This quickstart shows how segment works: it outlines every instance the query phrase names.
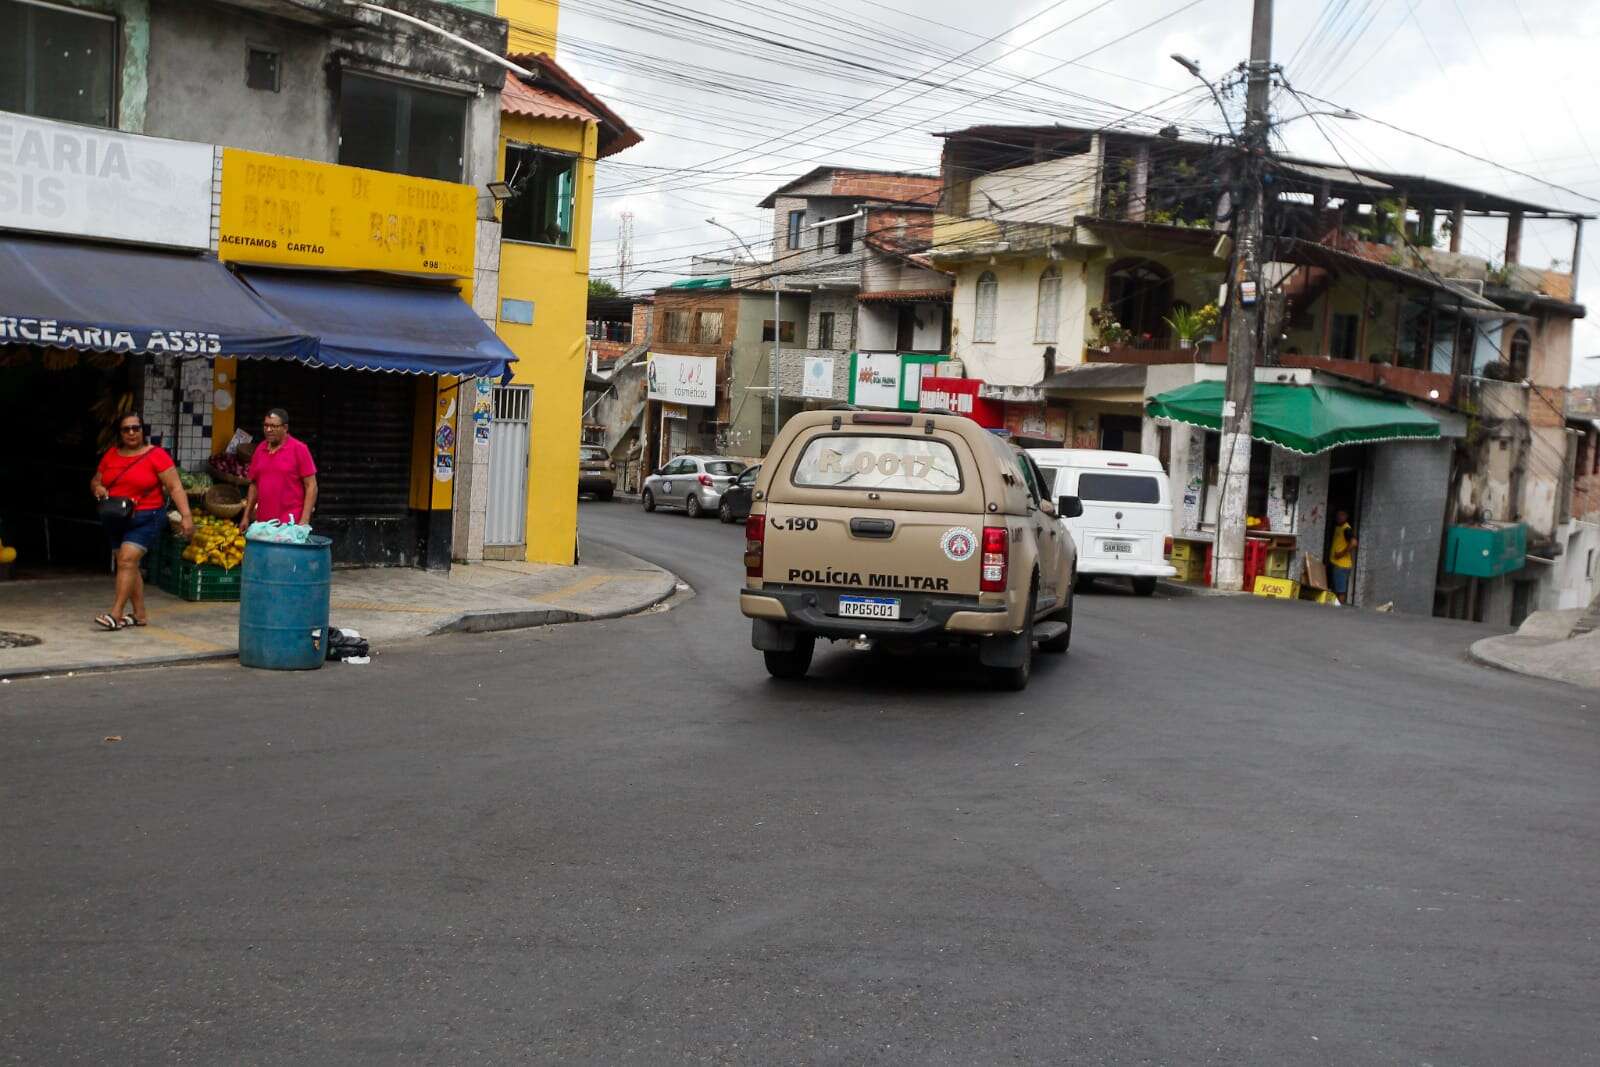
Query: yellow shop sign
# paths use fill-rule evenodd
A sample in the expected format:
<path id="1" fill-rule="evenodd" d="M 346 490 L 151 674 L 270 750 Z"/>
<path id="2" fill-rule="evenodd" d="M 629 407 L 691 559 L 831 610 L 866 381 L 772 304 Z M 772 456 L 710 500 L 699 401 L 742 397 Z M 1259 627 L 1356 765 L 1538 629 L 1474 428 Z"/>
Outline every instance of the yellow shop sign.
<path id="1" fill-rule="evenodd" d="M 228 148 L 223 151 L 219 253 L 223 259 L 241 262 L 392 271 L 468 278 L 473 275 L 477 196 L 472 186 Z"/>

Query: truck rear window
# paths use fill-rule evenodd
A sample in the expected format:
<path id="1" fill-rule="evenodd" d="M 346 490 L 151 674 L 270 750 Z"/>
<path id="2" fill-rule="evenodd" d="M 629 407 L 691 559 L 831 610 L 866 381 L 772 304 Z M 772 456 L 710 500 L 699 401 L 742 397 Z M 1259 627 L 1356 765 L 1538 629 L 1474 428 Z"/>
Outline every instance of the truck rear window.
<path id="1" fill-rule="evenodd" d="M 942 441 L 924 438 L 880 436 L 826 435 L 814 438 L 807 444 L 795 467 L 792 482 L 796 487 L 856 489 L 959 494 L 962 490 L 961 470 L 952 449 Z"/>
<path id="2" fill-rule="evenodd" d="M 1077 496 L 1084 501 L 1153 504 L 1160 503 L 1160 485 L 1156 477 L 1127 474 L 1084 473 L 1079 476 Z"/>

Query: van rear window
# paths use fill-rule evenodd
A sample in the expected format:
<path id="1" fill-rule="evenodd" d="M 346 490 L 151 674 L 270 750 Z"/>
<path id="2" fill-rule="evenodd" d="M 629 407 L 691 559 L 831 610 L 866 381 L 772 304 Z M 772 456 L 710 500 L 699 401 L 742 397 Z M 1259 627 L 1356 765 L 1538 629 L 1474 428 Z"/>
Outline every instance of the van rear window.
<path id="1" fill-rule="evenodd" d="M 886 436 L 826 435 L 813 438 L 806 446 L 795 468 L 792 481 L 796 487 L 855 489 L 958 494 L 962 491 L 962 474 L 953 451 L 945 442 L 933 439 Z"/>
<path id="2" fill-rule="evenodd" d="M 1153 504 L 1160 503 L 1160 484 L 1156 477 L 1127 474 L 1085 473 L 1079 475 L 1077 496 L 1084 501 Z"/>

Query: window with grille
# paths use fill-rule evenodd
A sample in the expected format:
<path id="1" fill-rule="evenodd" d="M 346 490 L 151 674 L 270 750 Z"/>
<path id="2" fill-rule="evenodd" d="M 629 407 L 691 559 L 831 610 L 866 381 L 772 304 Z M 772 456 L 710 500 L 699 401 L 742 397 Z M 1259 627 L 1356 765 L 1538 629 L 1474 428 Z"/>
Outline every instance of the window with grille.
<path id="1" fill-rule="evenodd" d="M 1060 288 L 1060 276 L 1056 268 L 1052 267 L 1044 271 L 1038 283 L 1035 342 L 1053 342 L 1057 340 L 1059 312 Z"/>
<path id="2" fill-rule="evenodd" d="M 818 349 L 832 349 L 834 345 L 835 312 L 821 312 L 818 316 L 817 339 L 814 347 Z"/>
<path id="3" fill-rule="evenodd" d="M 973 338 L 974 342 L 993 342 L 995 338 L 997 305 L 998 299 L 998 282 L 994 273 L 985 271 L 979 278 L 976 287 L 975 317 Z"/>
<path id="4" fill-rule="evenodd" d="M 678 343 L 690 343 L 694 325 L 691 313 L 682 311 L 666 311 L 664 315 L 664 329 L 665 341 Z"/>
<path id="5" fill-rule="evenodd" d="M 723 313 L 719 311 L 699 312 L 696 343 L 704 345 L 720 344 L 722 340 L 723 328 Z"/>

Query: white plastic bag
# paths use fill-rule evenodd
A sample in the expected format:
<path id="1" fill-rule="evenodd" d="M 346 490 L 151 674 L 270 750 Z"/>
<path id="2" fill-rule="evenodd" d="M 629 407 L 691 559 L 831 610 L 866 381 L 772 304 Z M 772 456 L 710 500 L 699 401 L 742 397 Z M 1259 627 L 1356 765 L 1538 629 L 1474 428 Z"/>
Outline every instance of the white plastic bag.
<path id="1" fill-rule="evenodd" d="M 311 526 L 288 523 L 275 520 L 253 522 L 246 532 L 246 540 L 280 543 L 305 544 L 312 532 Z"/>
<path id="2" fill-rule="evenodd" d="M 241 429 L 237 429 L 225 449 L 226 454 L 236 454 L 238 448 L 242 445 L 251 443 L 253 439 L 249 433 Z"/>

